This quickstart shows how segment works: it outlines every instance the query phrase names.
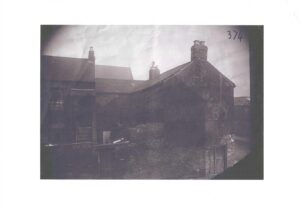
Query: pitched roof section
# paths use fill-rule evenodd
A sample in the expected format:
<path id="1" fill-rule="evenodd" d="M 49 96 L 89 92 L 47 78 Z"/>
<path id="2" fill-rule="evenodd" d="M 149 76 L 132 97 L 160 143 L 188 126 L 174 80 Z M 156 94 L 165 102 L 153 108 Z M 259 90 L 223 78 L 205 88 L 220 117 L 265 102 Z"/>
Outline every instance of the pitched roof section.
<path id="1" fill-rule="evenodd" d="M 192 63 L 193 62 L 189 62 L 184 64 L 183 64 L 167 71 L 161 74 L 160 75 L 157 79 L 150 80 L 144 81 L 145 83 L 139 85 L 134 87 L 133 92 L 134 92 L 146 89 L 151 87 L 165 80 L 166 80 L 174 75 L 175 75 L 180 72 L 187 69 Z"/>
<path id="2" fill-rule="evenodd" d="M 181 71 L 187 69 L 187 67 L 191 65 L 191 62 L 181 65 L 176 67 L 168 71 L 161 74 L 157 79 L 151 80 L 129 80 L 107 79 L 96 79 L 96 92 L 99 93 L 116 93 L 123 94 L 135 92 L 143 90 L 151 87 L 171 77 L 176 74 L 176 73 Z"/>
<path id="3" fill-rule="evenodd" d="M 42 79 L 47 80 L 70 81 L 93 81 L 94 77 L 92 73 L 88 71 L 88 61 L 87 59 L 75 58 L 61 57 L 49 56 L 42 56 L 41 61 L 41 69 Z"/>
<path id="4" fill-rule="evenodd" d="M 138 80 L 129 80 L 107 79 L 96 79 L 96 93 L 113 93 L 126 94 L 141 91 L 150 88 L 179 74 L 183 72 L 187 72 L 196 66 L 201 69 L 204 69 L 209 72 L 213 72 L 216 75 L 222 77 L 222 78 L 228 86 L 235 86 L 235 84 L 220 72 L 212 65 L 206 61 L 202 61 L 196 62 L 192 61 L 178 66 L 163 73 L 156 79 L 152 80 L 144 80 L 146 81 Z"/>
<path id="5" fill-rule="evenodd" d="M 92 72 L 88 70 L 89 63 L 88 59 L 82 58 L 56 57 L 58 56 L 42 56 L 41 62 L 42 74 L 42 78 L 46 80 L 71 81 L 94 81 L 95 78 L 110 79 L 129 80 L 133 80 L 131 69 L 128 67 L 109 66 L 103 65 L 95 65 L 95 77 Z"/>
<path id="6" fill-rule="evenodd" d="M 106 65 L 96 65 L 95 68 L 95 76 L 96 78 L 109 79 L 129 80 L 133 80 L 133 78 L 131 70 L 129 67 L 108 66 Z"/>
<path id="7" fill-rule="evenodd" d="M 96 83 L 95 85 L 97 94 L 98 93 L 115 93 L 124 94 L 133 92 L 136 89 L 140 86 L 144 85 L 147 81 L 133 80 L 128 80 L 110 79 L 96 79 Z"/>
<path id="8" fill-rule="evenodd" d="M 199 68 L 218 75 L 225 81 L 226 85 L 235 87 L 235 84 L 215 68 L 213 65 L 206 61 L 193 61 L 180 65 L 161 74 L 157 79 L 141 81 L 142 80 L 133 80 L 132 74 L 130 68 L 113 66 L 95 65 L 95 77 L 92 72 L 88 70 L 89 63 L 87 59 L 62 57 L 46 56 L 42 56 L 42 78 L 48 80 L 82 81 L 96 81 L 96 93 L 129 93 L 136 92 L 150 88 L 163 81 L 165 81 L 182 72 L 188 72 L 192 67 L 196 66 Z"/>
<path id="9" fill-rule="evenodd" d="M 188 72 L 193 68 L 196 66 L 200 69 L 204 69 L 209 72 L 213 72 L 215 75 L 219 76 L 223 79 L 227 86 L 230 86 L 235 87 L 235 84 L 224 75 L 216 69 L 213 65 L 206 61 L 192 61 L 178 66 L 163 73 L 156 79 L 152 80 L 140 81 L 134 81 L 137 83 L 129 84 L 130 80 L 126 85 L 122 91 L 122 86 L 121 86 L 117 89 L 113 89 L 113 85 L 107 85 L 112 92 L 112 90 L 117 91 L 118 89 L 120 93 L 127 93 L 136 92 L 150 88 L 160 83 L 161 82 L 166 81 L 174 76 L 183 72 Z M 125 82 L 123 82 L 124 84 L 125 86 Z"/>
<path id="10" fill-rule="evenodd" d="M 198 64 L 202 67 L 200 68 L 203 68 L 208 71 L 213 72 L 219 75 L 225 82 L 227 86 L 235 87 L 236 85 L 229 79 L 223 74 L 215 68 L 212 64 L 207 61 L 202 61 Z"/>

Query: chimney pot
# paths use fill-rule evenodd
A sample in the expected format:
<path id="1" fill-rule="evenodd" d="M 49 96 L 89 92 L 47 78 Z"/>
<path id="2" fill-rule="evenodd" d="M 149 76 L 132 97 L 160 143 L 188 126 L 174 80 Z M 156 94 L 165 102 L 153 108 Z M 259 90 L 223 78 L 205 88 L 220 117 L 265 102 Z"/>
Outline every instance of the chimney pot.
<path id="1" fill-rule="evenodd" d="M 156 66 L 154 61 L 153 60 L 152 65 L 149 71 L 149 80 L 152 80 L 158 78 L 160 75 L 160 69 L 159 71 L 157 64 Z"/>
<path id="2" fill-rule="evenodd" d="M 89 50 L 88 56 L 88 60 L 92 62 L 95 62 L 95 57 L 93 47 L 91 46 Z"/>
<path id="3" fill-rule="evenodd" d="M 196 60 L 202 60 L 206 61 L 207 59 L 207 55 L 208 49 L 206 45 L 205 46 L 205 41 L 202 41 L 196 40 L 195 39 L 194 44 L 191 48 L 191 61 Z"/>

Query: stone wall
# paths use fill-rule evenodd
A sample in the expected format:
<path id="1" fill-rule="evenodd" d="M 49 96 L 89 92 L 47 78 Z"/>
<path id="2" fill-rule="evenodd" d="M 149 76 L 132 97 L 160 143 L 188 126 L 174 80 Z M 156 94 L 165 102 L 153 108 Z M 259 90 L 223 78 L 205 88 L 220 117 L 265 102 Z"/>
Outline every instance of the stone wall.
<path id="1" fill-rule="evenodd" d="M 205 177 L 205 151 L 199 146 L 179 146 L 171 143 L 173 141 L 166 141 L 164 134 L 165 132 L 163 123 L 149 123 L 147 124 L 142 124 L 128 129 L 128 137 L 130 141 L 136 144 L 136 146 L 134 150 L 127 160 L 127 167 L 123 177 L 129 179 L 171 179 L 194 178 L 198 178 Z"/>

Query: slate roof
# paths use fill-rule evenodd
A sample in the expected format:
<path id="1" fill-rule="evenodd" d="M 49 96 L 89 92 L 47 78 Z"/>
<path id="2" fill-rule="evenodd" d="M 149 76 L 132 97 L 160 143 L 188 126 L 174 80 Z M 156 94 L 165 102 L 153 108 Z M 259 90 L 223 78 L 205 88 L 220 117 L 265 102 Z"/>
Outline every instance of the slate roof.
<path id="1" fill-rule="evenodd" d="M 109 79 L 103 79 L 97 78 L 95 85 L 97 94 L 98 93 L 118 93 L 122 94 L 129 93 L 133 92 L 134 90 L 143 85 L 146 84 L 147 81 L 137 80 L 129 80 Z"/>
<path id="2" fill-rule="evenodd" d="M 149 88 L 166 79 L 167 79 L 173 75 L 187 67 L 190 63 L 190 62 L 176 67 L 168 71 L 163 73 L 156 79 L 149 81 L 151 80 L 127 80 L 107 79 L 96 79 L 96 89 L 97 93 L 130 93 L 135 92 Z"/>
<path id="3" fill-rule="evenodd" d="M 79 58 L 61 57 L 44 55 L 41 59 L 42 79 L 48 80 L 69 81 L 83 81 L 85 82 L 94 81 L 94 78 L 112 79 L 129 80 L 133 80 L 132 73 L 129 67 L 110 66 L 104 65 L 95 65 L 95 76 L 90 72 L 88 70 L 89 63 L 88 59 L 84 58 Z"/>
<path id="4" fill-rule="evenodd" d="M 131 72 L 130 68 L 126 67 L 113 66 L 101 65 L 96 65 L 95 68 L 95 76 L 97 80 L 97 78 L 108 79 L 127 80 L 133 80 L 132 72 Z"/>
<path id="5" fill-rule="evenodd" d="M 195 62 L 193 61 L 178 66 L 163 73 L 156 79 L 150 80 L 141 81 L 135 80 L 126 80 L 96 79 L 96 91 L 99 93 L 103 92 L 106 93 L 131 93 L 141 91 L 152 87 L 164 81 L 166 81 L 176 75 L 182 72 L 187 72 L 194 67 L 201 68 L 199 69 L 204 69 L 209 72 L 214 72 L 215 75 L 219 76 L 223 79 L 227 86 L 235 87 L 235 84 L 224 75 L 216 69 L 213 65 L 206 61 L 199 61 Z"/>
<path id="6" fill-rule="evenodd" d="M 227 86 L 237 87 L 236 86 L 229 78 L 228 78 L 214 67 L 210 62 L 206 61 L 201 61 L 200 64 L 201 68 L 202 68 L 208 71 L 213 72 L 216 74 L 218 74 L 224 81 Z"/>
<path id="7" fill-rule="evenodd" d="M 88 61 L 87 59 L 75 58 L 61 57 L 47 56 L 42 56 L 41 61 L 41 71 L 42 79 L 47 80 L 69 81 L 82 81 L 86 82 L 94 80 L 94 76 L 92 76 L 92 73 L 89 73 L 87 68 L 88 66 Z"/>
<path id="8" fill-rule="evenodd" d="M 165 80 L 166 80 L 176 74 L 182 71 L 187 69 L 191 64 L 193 62 L 189 62 L 178 66 L 163 73 L 156 79 L 144 81 L 144 83 L 139 85 L 140 86 L 135 86 L 132 91 L 133 92 L 135 92 L 149 88 Z"/>
<path id="9" fill-rule="evenodd" d="M 122 94 L 136 92 L 150 88 L 182 72 L 187 72 L 194 67 L 213 73 L 217 76 L 220 76 L 224 81 L 226 85 L 235 87 L 235 84 L 220 72 L 211 64 L 207 61 L 192 61 L 178 66 L 163 73 L 156 79 L 143 81 L 141 80 L 133 80 L 132 74 L 130 68 L 113 66 L 95 65 L 95 80 L 91 72 L 86 71 L 89 64 L 87 59 L 60 57 L 48 56 L 42 56 L 42 76 L 49 80 L 83 81 L 95 81 L 96 93 L 118 93 Z"/>

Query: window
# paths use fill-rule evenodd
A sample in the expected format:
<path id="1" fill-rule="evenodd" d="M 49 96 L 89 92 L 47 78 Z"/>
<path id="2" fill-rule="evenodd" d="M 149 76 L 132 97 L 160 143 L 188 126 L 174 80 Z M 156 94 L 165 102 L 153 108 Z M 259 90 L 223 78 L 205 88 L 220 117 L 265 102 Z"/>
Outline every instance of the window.
<path id="1" fill-rule="evenodd" d="M 62 110 L 64 109 L 64 105 L 63 92 L 61 90 L 55 89 L 51 94 L 50 107 L 53 110 Z"/>

